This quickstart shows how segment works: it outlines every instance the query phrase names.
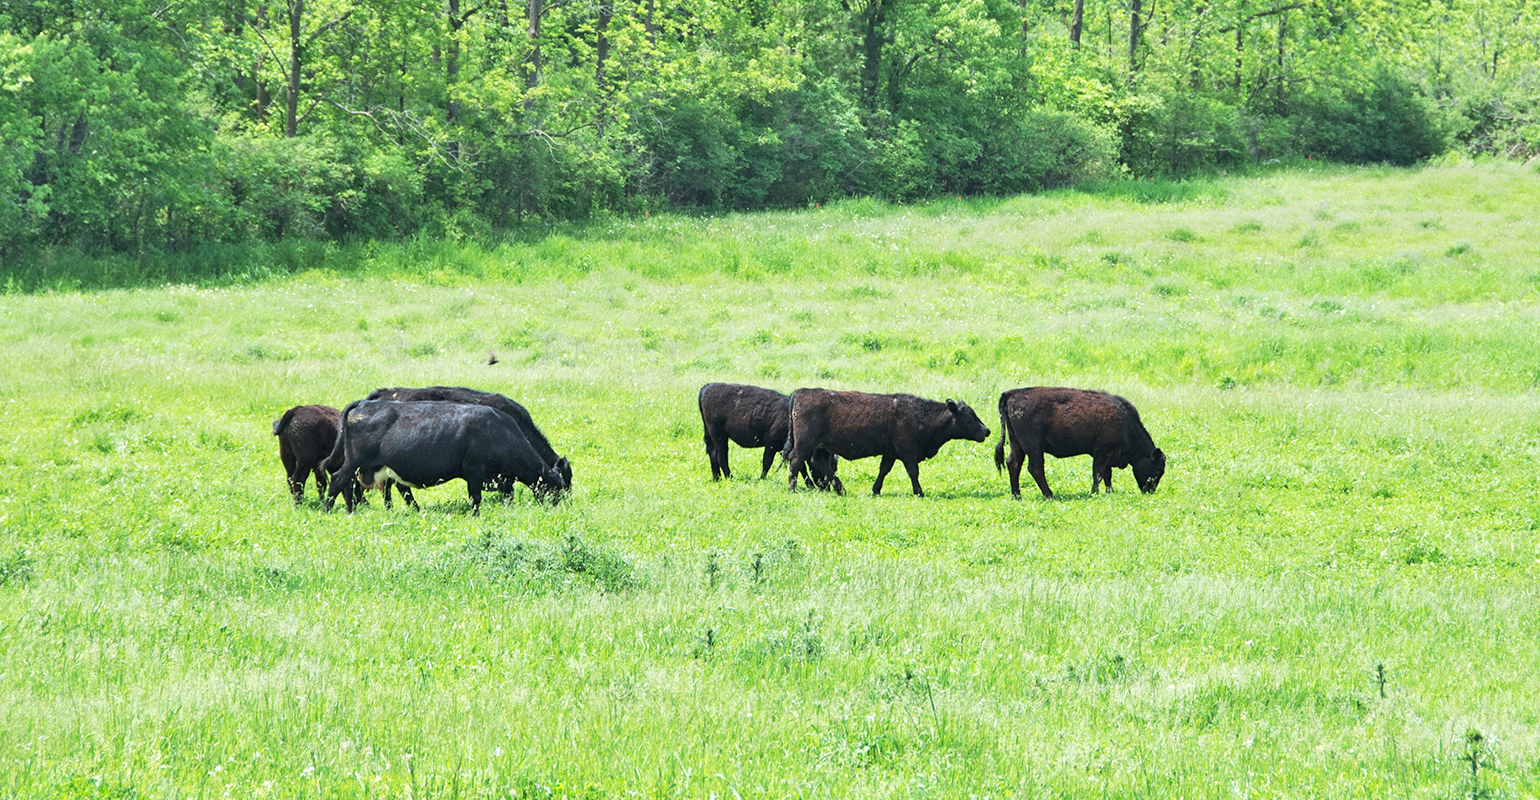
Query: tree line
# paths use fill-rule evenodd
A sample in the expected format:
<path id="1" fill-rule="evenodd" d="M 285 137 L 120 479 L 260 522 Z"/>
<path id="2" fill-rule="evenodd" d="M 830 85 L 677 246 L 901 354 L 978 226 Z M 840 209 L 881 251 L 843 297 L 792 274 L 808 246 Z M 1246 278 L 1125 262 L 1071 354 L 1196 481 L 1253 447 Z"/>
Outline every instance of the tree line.
<path id="1" fill-rule="evenodd" d="M 586 0 L 25 0 L 0 6 L 0 252 L 7 261 L 50 249 L 86 253 L 166 253 L 208 242 L 486 235 L 530 219 L 580 218 L 600 211 L 674 207 L 749 208 L 798 206 L 854 195 L 903 200 L 935 195 L 1016 193 L 1117 176 L 1177 176 L 1297 157 L 1405 165 L 1458 148 L 1479 155 L 1526 159 L 1540 148 L 1540 18 L 1525 0 Z"/>

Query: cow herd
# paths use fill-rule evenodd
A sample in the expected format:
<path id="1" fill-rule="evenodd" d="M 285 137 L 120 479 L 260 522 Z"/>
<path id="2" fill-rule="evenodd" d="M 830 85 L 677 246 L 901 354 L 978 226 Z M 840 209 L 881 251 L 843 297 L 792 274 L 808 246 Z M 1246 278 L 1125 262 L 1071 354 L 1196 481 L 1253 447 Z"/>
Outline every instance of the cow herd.
<path id="1" fill-rule="evenodd" d="M 839 459 L 882 458 L 872 492 L 878 495 L 895 462 L 904 464 L 914 495 L 924 496 L 919 479 L 919 463 L 936 455 L 945 443 L 959 439 L 984 442 L 992 433 L 967 403 L 934 401 L 908 394 L 877 394 L 809 388 L 799 389 L 789 395 L 754 386 L 714 383 L 701 388 L 698 399 L 714 478 L 731 475 L 727 460 L 728 439 L 744 447 L 764 447 L 761 478 L 767 475 L 777 452 L 783 453 L 789 466 L 789 486 L 795 490 L 799 476 L 820 488 L 844 493 L 837 472 Z M 1044 472 L 1044 454 L 1060 458 L 1091 454 L 1093 461 L 1093 494 L 1104 484 L 1111 491 L 1111 469 L 1131 467 L 1140 490 L 1153 493 L 1165 471 L 1165 455 L 1153 443 L 1133 405 L 1121 397 L 1101 392 L 1059 387 L 1032 387 L 1006 391 L 1000 398 L 1001 439 L 996 447 L 996 468 L 1009 467 L 1012 495 L 1019 498 L 1020 469 L 1024 462 L 1045 497 L 1052 498 Z M 1012 451 L 1008 461 L 1003 453 L 1007 440 Z"/>
<path id="2" fill-rule="evenodd" d="M 379 488 L 389 508 L 392 486 L 398 486 L 409 506 L 418 507 L 410 489 L 437 485 L 457 478 L 465 480 L 473 514 L 478 514 L 483 489 L 489 486 L 506 495 L 512 492 L 513 482 L 525 483 L 537 496 L 556 503 L 571 486 L 571 461 L 556 454 L 524 406 L 502 395 L 464 388 L 435 386 L 422 388 L 382 388 L 340 410 L 314 405 L 292 408 L 273 424 L 293 500 L 300 504 L 308 475 L 314 472 L 318 493 L 329 511 L 341 493 L 350 513 L 361 499 L 362 488 Z"/>
<path id="3" fill-rule="evenodd" d="M 536 496 L 555 504 L 572 487 L 571 461 L 555 452 L 524 406 L 502 395 L 458 387 L 382 388 L 340 410 L 316 404 L 291 408 L 273 424 L 293 501 L 301 504 L 308 475 L 314 473 L 318 494 L 329 511 L 340 493 L 351 513 L 368 487 L 381 490 L 388 509 L 393 485 L 415 509 L 414 489 L 464 479 L 475 515 L 486 487 L 509 495 L 515 482 L 529 486 Z M 713 480 L 731 476 L 727 443 L 763 449 L 760 478 L 767 476 L 779 453 L 788 464 L 788 487 L 804 486 L 845 493 L 837 473 L 839 459 L 882 458 L 872 494 L 878 494 L 895 462 L 903 464 L 915 496 L 923 496 L 918 467 L 951 440 L 985 441 L 992 433 L 966 402 L 931 400 L 907 394 L 883 394 L 804 388 L 787 395 L 758 386 L 712 383 L 699 390 L 698 402 Z M 1012 496 L 1020 498 L 1020 471 L 1024 463 L 1045 498 L 1053 497 L 1044 473 L 1044 454 L 1060 457 L 1092 456 L 1092 492 L 1111 487 L 1112 468 L 1131 468 L 1139 490 L 1154 493 L 1165 471 L 1166 456 L 1153 442 L 1133 405 L 1120 396 L 1064 387 L 1031 387 L 1006 391 L 999 398 L 1001 437 L 995 448 L 995 468 L 1008 468 Z"/>

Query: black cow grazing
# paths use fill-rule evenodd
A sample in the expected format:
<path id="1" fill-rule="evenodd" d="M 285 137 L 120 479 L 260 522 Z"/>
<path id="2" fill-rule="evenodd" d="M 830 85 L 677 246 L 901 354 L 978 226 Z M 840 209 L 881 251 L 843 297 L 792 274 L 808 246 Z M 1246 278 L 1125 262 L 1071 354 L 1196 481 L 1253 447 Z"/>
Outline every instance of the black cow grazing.
<path id="1" fill-rule="evenodd" d="M 305 485 L 309 475 L 314 473 L 319 499 L 324 500 L 327 487 L 328 470 L 335 470 L 342 462 L 331 463 L 329 459 L 336 443 L 341 413 L 335 408 L 323 405 L 306 405 L 291 408 L 273 423 L 273 434 L 278 438 L 281 457 L 293 501 L 297 505 L 302 504 Z"/>
<path id="2" fill-rule="evenodd" d="M 543 460 L 555 465 L 563 481 L 558 488 L 561 492 L 571 488 L 572 468 L 569 459 L 557 455 L 545 436 L 533 421 L 527 409 L 517 402 L 501 394 L 480 391 L 463 387 L 432 386 L 419 388 L 380 388 L 370 394 L 366 400 L 421 401 L 441 401 L 488 406 L 503 412 L 514 419 L 530 443 Z"/>
<path id="3" fill-rule="evenodd" d="M 761 480 L 768 475 L 777 454 L 785 451 L 789 438 L 791 397 L 773 390 L 749 385 L 712 383 L 703 386 L 698 395 L 698 403 L 704 427 L 704 440 L 714 480 L 732 476 L 728 462 L 728 441 L 746 448 L 763 447 Z M 837 476 L 837 458 L 820 447 L 800 472 L 806 485 L 844 492 Z"/>
<path id="4" fill-rule="evenodd" d="M 945 443 L 958 438 L 984 442 L 991 433 L 968 404 L 948 400 L 943 403 L 905 394 L 873 394 L 800 388 L 792 394 L 791 423 L 790 485 L 794 490 L 797 473 L 819 446 L 847 460 L 881 455 L 882 460 L 872 494 L 879 495 L 884 480 L 896 460 L 904 464 L 916 496 L 924 496 L 918 478 L 918 463 L 934 456 Z"/>
<path id="5" fill-rule="evenodd" d="M 1020 498 L 1020 472 L 1024 460 L 1044 498 L 1053 498 L 1044 473 L 1044 453 L 1060 458 L 1091 454 L 1093 460 L 1093 495 L 1103 482 L 1110 493 L 1112 468 L 1131 467 L 1140 491 L 1153 494 L 1165 472 L 1166 455 L 1154 445 L 1134 406 L 1122 397 L 1102 392 L 1059 387 L 1032 387 L 1005 391 L 998 402 L 1003 435 L 995 450 L 996 467 L 1009 466 L 1011 495 Z M 1007 438 L 1012 449 L 1007 461 L 1004 449 Z"/>
<path id="6" fill-rule="evenodd" d="M 345 461 L 332 477 L 326 506 L 331 507 L 337 494 L 344 493 L 349 513 L 354 509 L 356 491 L 342 491 L 357 477 L 364 485 L 375 486 L 390 481 L 415 488 L 437 485 L 456 478 L 465 480 L 474 515 L 478 514 L 483 484 L 492 483 L 502 486 L 515 479 L 554 503 L 559 502 L 562 479 L 554 464 L 541 458 L 512 417 L 487 406 L 447 402 L 365 401 L 352 402 L 343 410 L 340 438 Z"/>

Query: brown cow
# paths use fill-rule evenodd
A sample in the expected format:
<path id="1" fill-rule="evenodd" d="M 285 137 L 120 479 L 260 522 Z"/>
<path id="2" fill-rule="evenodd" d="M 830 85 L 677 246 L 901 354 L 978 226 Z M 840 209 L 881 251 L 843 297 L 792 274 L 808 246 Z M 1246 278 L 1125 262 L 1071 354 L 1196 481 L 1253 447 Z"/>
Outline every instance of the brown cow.
<path id="1" fill-rule="evenodd" d="M 698 395 L 698 404 L 704 426 L 704 440 L 714 479 L 731 478 L 728 456 L 728 441 L 746 448 L 763 447 L 761 480 L 768 475 L 777 453 L 783 452 L 788 441 L 791 398 L 774 390 L 748 385 L 712 383 L 703 386 Z M 820 448 L 801 471 L 806 485 L 843 492 L 837 476 L 837 458 Z"/>
<path id="2" fill-rule="evenodd" d="M 1122 397 L 1102 392 L 1059 387 L 1032 387 L 1004 391 L 999 400 L 1002 434 L 995 453 L 996 467 L 1009 466 L 1011 495 L 1020 498 L 1020 472 L 1024 460 L 1045 499 L 1053 497 L 1044 472 L 1044 453 L 1060 458 L 1091 454 L 1093 461 L 1093 495 L 1103 482 L 1111 493 L 1111 469 L 1131 467 L 1141 492 L 1154 493 L 1165 471 L 1166 455 L 1154 445 L 1133 405 Z M 1007 438 L 1012 446 L 1009 461 L 1005 458 L 1004 449 Z"/>
<path id="3" fill-rule="evenodd" d="M 945 443 L 958 438 L 984 442 L 991 433 L 968 405 L 949 399 L 943 403 L 906 394 L 875 394 L 800 388 L 792 394 L 790 456 L 791 488 L 795 489 L 796 474 L 820 446 L 835 455 L 849 460 L 881 455 L 882 460 L 872 494 L 879 495 L 885 478 L 896 460 L 904 464 L 916 496 L 924 496 L 918 477 L 918 463 L 934 456 Z"/>
<path id="4" fill-rule="evenodd" d="M 273 433 L 278 439 L 289 488 L 295 504 L 301 504 L 308 475 L 314 472 L 319 498 L 324 501 L 329 473 L 341 465 L 340 458 L 335 465 L 328 462 L 338 438 L 340 410 L 324 405 L 306 405 L 291 408 L 273 423 Z"/>

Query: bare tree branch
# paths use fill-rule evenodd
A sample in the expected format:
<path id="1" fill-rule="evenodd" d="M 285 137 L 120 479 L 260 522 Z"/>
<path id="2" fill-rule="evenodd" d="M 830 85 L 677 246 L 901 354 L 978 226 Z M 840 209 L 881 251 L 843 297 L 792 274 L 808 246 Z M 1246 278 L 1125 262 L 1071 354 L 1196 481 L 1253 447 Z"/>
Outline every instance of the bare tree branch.
<path id="1" fill-rule="evenodd" d="M 1235 31 L 1240 25 L 1266 17 L 1273 16 L 1307 7 L 1307 3 L 1301 2 L 1256 13 L 1247 16 L 1240 20 L 1237 24 L 1225 26 L 1214 30 L 1215 33 L 1223 33 Z"/>
<path id="2" fill-rule="evenodd" d="M 330 97 L 321 99 L 347 115 L 369 120 L 380 133 L 386 136 L 394 135 L 387 125 L 394 125 L 396 132 L 406 131 L 427 145 L 434 159 L 457 171 L 466 172 L 471 166 L 465 149 L 461 146 L 450 147 L 448 143 L 437 138 L 428 130 L 419 117 L 409 112 L 403 112 L 380 106 L 364 109 L 353 108 Z M 389 122 L 382 122 L 380 117 L 386 117 Z"/>
<path id="3" fill-rule="evenodd" d="M 356 9 L 350 8 L 339 17 L 323 25 L 309 35 L 302 46 L 306 49 L 320 36 L 328 32 L 342 23 L 347 20 Z"/>

